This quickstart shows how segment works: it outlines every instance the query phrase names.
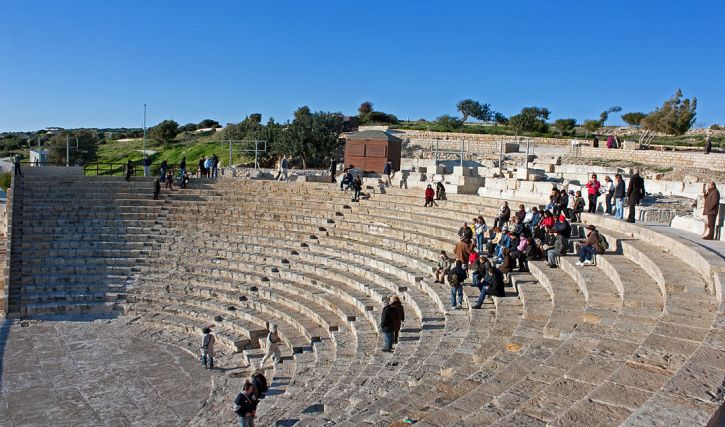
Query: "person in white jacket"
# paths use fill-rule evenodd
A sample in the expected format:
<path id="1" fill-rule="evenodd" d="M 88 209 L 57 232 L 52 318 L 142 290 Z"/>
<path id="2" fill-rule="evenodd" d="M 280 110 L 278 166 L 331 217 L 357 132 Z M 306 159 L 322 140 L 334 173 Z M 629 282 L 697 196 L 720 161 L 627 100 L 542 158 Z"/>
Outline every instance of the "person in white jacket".
<path id="1" fill-rule="evenodd" d="M 278 363 L 281 362 L 281 353 L 278 347 L 278 344 L 280 340 L 276 324 L 271 324 L 270 331 L 267 336 L 266 345 L 266 350 L 265 354 L 260 363 L 260 368 L 263 368 L 267 360 L 272 357 L 274 363 Z"/>
<path id="2" fill-rule="evenodd" d="M 612 216 L 612 209 L 614 206 L 613 201 L 615 190 L 615 186 L 610 176 L 605 176 L 605 182 L 600 191 L 605 195 L 605 203 L 606 209 L 605 213 Z"/>
<path id="3" fill-rule="evenodd" d="M 210 327 L 206 327 L 201 331 L 203 332 L 202 341 L 200 348 L 201 352 L 201 361 L 202 365 L 206 368 L 212 369 L 214 366 L 214 350 L 215 338 L 211 331 Z"/>

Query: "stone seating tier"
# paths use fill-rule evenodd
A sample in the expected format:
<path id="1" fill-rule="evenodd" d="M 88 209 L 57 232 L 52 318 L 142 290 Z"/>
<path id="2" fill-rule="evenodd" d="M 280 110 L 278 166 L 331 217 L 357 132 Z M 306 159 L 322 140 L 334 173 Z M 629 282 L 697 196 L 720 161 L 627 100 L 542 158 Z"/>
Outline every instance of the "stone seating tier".
<path id="1" fill-rule="evenodd" d="M 193 180 L 189 190 L 162 191 L 161 201 L 150 201 L 151 181 L 83 178 L 48 180 L 33 178 L 20 183 L 12 224 L 23 241 L 14 242 L 10 293 L 15 315 L 31 317 L 73 312 L 126 310 L 122 321 L 145 338 L 163 340 L 195 354 L 201 326 L 213 325 L 219 339 L 219 360 L 232 366 L 258 364 L 265 333 L 271 322 L 280 325 L 284 363 L 267 372 L 285 393 L 266 398 L 259 407 L 259 424 L 297 421 L 297 425 L 387 425 L 412 416 L 422 425 L 583 425 L 594 419 L 603 424 L 638 425 L 663 416 L 674 422 L 705 422 L 719 402 L 715 397 L 725 372 L 719 285 L 722 273 L 716 257 L 672 234 L 659 241 L 655 229 L 632 228 L 606 218 L 584 215 L 584 222 L 595 222 L 612 245 L 609 253 L 597 257 L 596 267 L 576 267 L 572 256 L 561 257 L 559 269 L 550 269 L 542 262 L 530 262 L 530 273 L 513 273 L 506 297 L 494 298 L 479 311 L 470 308 L 479 291 L 467 286 L 465 310 L 449 310 L 449 287 L 433 283 L 429 273 L 440 249 L 452 250 L 459 225 L 482 213 L 490 223 L 501 200 L 453 194 L 445 208 L 423 208 L 419 191 L 368 188 L 373 198 L 354 203 L 334 185 L 234 180 Z M 384 296 L 399 294 L 406 309 L 406 323 L 394 353 L 380 353 L 379 317 Z M 195 419 L 199 423 L 234 421 L 227 411 L 239 381 L 228 378 L 214 384 L 225 397 L 212 399 Z M 58 194 L 47 198 L 34 188 L 57 185 Z"/>

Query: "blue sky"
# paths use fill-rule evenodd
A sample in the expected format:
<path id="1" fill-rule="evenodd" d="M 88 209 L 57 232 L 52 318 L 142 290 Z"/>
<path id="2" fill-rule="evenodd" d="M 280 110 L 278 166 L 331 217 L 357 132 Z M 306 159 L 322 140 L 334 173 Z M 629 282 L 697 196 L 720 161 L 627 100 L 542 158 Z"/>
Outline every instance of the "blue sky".
<path id="1" fill-rule="evenodd" d="M 725 2 L 711 1 L 530 1 L 508 2 L 461 1 L 359 2 L 327 1 L 75 1 L 0 0 L 0 130 L 31 130 L 50 126 L 73 127 L 141 127 L 144 103 L 148 104 L 149 126 L 169 117 L 183 124 L 211 117 L 223 123 L 239 121 L 253 111 L 285 122 L 299 106 L 354 114 L 361 101 L 371 100 L 377 109 L 395 114 L 402 119 L 434 118 L 440 114 L 455 114 L 455 103 L 465 97 L 487 102 L 508 116 L 529 105 L 549 107 L 553 118 L 592 119 L 609 106 L 621 105 L 624 111 L 651 111 L 680 86 L 686 97 L 698 97 L 698 124 L 725 123 Z"/>

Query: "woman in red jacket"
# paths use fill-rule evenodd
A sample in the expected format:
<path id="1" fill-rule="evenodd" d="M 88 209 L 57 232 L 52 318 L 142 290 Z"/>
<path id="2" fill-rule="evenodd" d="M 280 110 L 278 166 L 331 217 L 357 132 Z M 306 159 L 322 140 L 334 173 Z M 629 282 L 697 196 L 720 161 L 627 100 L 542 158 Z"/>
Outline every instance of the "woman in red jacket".
<path id="1" fill-rule="evenodd" d="M 433 190 L 431 185 L 429 184 L 426 189 L 425 192 L 425 207 L 435 205 L 436 207 L 438 206 L 435 202 L 434 198 L 435 194 L 435 191 Z"/>
<path id="2" fill-rule="evenodd" d="M 587 182 L 586 187 L 588 191 L 588 203 L 589 201 L 588 212 L 591 213 L 595 213 L 597 205 L 597 198 L 598 198 L 601 185 L 597 178 L 597 174 L 592 174 L 591 179 Z"/>

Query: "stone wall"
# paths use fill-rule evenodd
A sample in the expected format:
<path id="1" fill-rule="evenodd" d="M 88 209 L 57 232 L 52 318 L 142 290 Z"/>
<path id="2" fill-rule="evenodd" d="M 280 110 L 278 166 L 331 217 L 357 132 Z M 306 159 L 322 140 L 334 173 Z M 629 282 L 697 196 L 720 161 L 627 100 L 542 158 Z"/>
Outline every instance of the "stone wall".
<path id="1" fill-rule="evenodd" d="M 465 141 L 465 150 L 469 152 L 484 153 L 498 153 L 500 148 L 500 143 L 517 143 L 525 147 L 527 139 L 536 145 L 549 145 L 566 146 L 570 145 L 570 141 L 566 139 L 548 138 L 529 138 L 501 135 L 457 133 L 422 131 L 414 130 L 394 129 L 390 132 L 413 145 L 417 145 L 431 150 L 435 145 L 435 139 L 440 139 L 439 148 L 443 150 L 456 151 L 460 151 L 461 147 L 460 141 Z"/>
<path id="2" fill-rule="evenodd" d="M 624 160 L 649 165 L 664 167 L 686 167 L 707 169 L 717 171 L 721 171 L 725 170 L 725 154 L 720 154 L 712 153 L 707 155 L 702 153 L 676 152 L 672 151 L 638 150 L 623 150 L 578 146 L 569 148 L 568 154 L 570 157 L 587 158 L 593 158 L 613 160 Z"/>

